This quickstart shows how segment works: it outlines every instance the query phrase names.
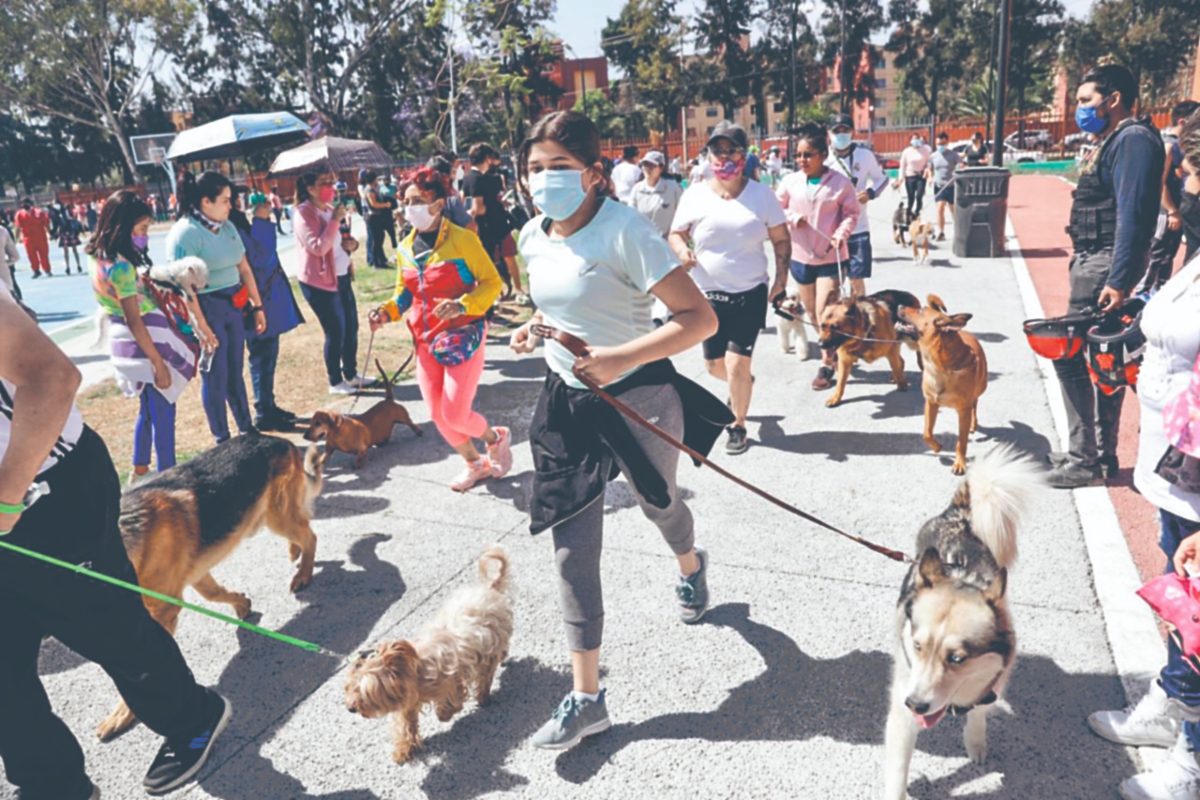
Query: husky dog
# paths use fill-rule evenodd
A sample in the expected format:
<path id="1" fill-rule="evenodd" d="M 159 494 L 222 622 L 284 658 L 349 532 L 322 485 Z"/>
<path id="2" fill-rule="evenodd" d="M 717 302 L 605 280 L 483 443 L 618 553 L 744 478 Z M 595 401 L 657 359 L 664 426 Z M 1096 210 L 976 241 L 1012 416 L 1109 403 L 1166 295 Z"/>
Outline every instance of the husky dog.
<path id="1" fill-rule="evenodd" d="M 1031 495 L 1041 482 L 1039 471 L 1029 459 L 1018 456 L 1009 446 L 992 449 L 971 466 L 946 510 L 924 524 L 917 538 L 916 561 L 905 578 L 898 603 L 896 654 L 886 732 L 885 800 L 906 800 L 909 766 L 919 730 L 932 728 L 947 714 L 967 714 L 963 740 L 969 757 L 981 764 L 986 756 L 986 715 L 1001 696 L 1015 660 L 1016 640 L 1009 614 L 1006 594 L 1008 570 L 1017 556 L 1016 528 Z"/>

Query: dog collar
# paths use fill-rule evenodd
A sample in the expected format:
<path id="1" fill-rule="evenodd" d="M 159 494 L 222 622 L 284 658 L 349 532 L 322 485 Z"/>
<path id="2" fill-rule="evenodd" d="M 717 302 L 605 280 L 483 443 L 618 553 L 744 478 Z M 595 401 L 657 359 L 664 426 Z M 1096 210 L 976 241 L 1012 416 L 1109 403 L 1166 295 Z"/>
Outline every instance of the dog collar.
<path id="1" fill-rule="evenodd" d="M 994 690 L 989 690 L 983 697 L 971 705 L 959 706 L 952 705 L 947 708 L 947 713 L 953 716 L 961 716 L 978 707 L 983 706 L 991 705 L 997 702 L 998 698 Z"/>

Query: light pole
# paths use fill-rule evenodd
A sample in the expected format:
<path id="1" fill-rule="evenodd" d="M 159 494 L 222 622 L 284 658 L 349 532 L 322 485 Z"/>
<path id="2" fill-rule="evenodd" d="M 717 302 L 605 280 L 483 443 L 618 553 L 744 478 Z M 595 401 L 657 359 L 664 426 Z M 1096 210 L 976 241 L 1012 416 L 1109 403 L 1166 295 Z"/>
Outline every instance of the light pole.
<path id="1" fill-rule="evenodd" d="M 1000 0 L 1000 14 L 997 53 L 998 62 L 996 88 L 995 115 L 993 137 L 992 166 L 998 167 L 1003 166 L 1004 144 L 1004 130 L 1009 59 L 1011 18 L 1011 0 Z"/>
<path id="2" fill-rule="evenodd" d="M 450 89 L 449 96 L 449 114 L 451 138 L 451 151 L 457 154 L 458 150 L 457 141 L 455 103 L 455 88 L 454 65 L 453 40 L 453 29 L 451 29 L 451 35 L 448 40 L 448 52 Z"/>

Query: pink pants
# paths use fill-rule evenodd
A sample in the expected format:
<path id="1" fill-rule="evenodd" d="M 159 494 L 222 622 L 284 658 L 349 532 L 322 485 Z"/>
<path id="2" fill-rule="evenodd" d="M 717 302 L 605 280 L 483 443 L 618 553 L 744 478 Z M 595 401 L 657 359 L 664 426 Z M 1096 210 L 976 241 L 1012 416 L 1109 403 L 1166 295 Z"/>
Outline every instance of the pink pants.
<path id="1" fill-rule="evenodd" d="M 472 408 L 477 388 L 485 364 L 484 343 L 480 345 L 470 360 L 457 366 L 447 367 L 440 364 L 425 344 L 419 344 L 417 352 L 417 365 L 416 376 L 421 393 L 430 411 L 434 424 L 447 443 L 456 448 L 474 438 L 480 438 L 488 426 L 487 420 Z"/>

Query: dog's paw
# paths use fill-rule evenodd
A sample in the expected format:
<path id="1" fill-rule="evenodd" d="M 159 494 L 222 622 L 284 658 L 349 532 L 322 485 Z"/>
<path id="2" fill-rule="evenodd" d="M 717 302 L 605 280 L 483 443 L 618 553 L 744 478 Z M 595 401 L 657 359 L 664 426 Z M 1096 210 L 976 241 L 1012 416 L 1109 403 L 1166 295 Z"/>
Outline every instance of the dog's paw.
<path id="1" fill-rule="evenodd" d="M 102 742 L 109 742 L 133 726 L 136 722 L 136 717 L 122 701 L 119 706 L 97 727 L 96 732 L 97 738 Z"/>
<path id="2" fill-rule="evenodd" d="M 952 474 L 962 476 L 966 471 L 966 467 L 965 460 L 956 458 L 951 467 Z"/>
<path id="3" fill-rule="evenodd" d="M 987 744 L 986 729 L 977 732 L 969 726 L 964 730 L 964 745 L 968 755 L 973 763 L 981 765 L 985 763 L 987 755 Z"/>
<path id="4" fill-rule="evenodd" d="M 240 620 L 245 620 L 250 616 L 252 609 L 251 601 L 244 595 L 238 594 L 231 602 L 236 617 Z"/>
<path id="5" fill-rule="evenodd" d="M 293 578 L 290 585 L 289 590 L 293 594 L 297 593 L 305 588 L 311 583 L 312 577 L 311 571 L 308 573 L 297 573 Z"/>
<path id="6" fill-rule="evenodd" d="M 942 447 L 936 437 L 928 436 L 922 439 L 926 443 L 930 450 L 936 453 L 941 453 Z"/>
<path id="7" fill-rule="evenodd" d="M 825 403 L 826 408 L 833 408 L 840 404 L 841 398 L 837 396 L 831 396 Z"/>
<path id="8" fill-rule="evenodd" d="M 909 384 L 906 379 L 902 379 L 896 382 L 897 391 L 903 392 L 909 390 Z"/>

